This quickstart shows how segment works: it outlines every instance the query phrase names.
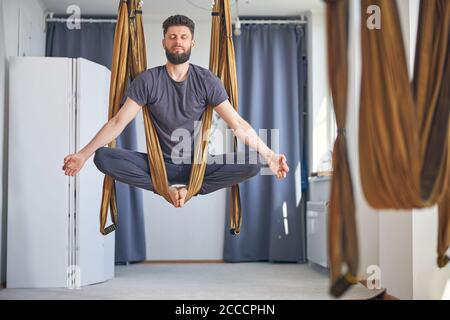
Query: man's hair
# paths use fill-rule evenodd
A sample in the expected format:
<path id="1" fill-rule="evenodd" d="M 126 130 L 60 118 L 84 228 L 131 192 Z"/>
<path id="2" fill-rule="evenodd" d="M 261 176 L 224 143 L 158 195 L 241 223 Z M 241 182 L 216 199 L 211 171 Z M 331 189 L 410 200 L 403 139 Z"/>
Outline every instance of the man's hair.
<path id="1" fill-rule="evenodd" d="M 174 26 L 185 26 L 189 28 L 191 32 L 193 39 L 194 35 L 195 23 L 189 18 L 183 15 L 173 15 L 175 16 L 171 16 L 164 21 L 163 24 L 163 35 L 165 36 L 169 27 Z"/>

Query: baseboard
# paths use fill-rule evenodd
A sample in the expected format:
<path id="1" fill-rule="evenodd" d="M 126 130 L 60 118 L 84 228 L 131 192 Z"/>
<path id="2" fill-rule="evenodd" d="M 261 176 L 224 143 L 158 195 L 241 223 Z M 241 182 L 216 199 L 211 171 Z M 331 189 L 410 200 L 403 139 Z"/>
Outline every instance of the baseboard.
<path id="1" fill-rule="evenodd" d="M 214 264 L 225 263 L 224 260 L 144 260 L 146 261 L 138 262 L 138 264 L 203 264 L 207 263 Z"/>

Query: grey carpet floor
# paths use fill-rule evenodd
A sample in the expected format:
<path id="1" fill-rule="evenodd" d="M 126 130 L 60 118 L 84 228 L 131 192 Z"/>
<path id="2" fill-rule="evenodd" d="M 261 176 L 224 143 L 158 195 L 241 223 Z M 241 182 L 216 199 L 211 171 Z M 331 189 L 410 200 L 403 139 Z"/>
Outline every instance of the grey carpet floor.
<path id="1" fill-rule="evenodd" d="M 0 299 L 104 299 L 141 299 L 160 300 L 164 299 L 177 300 L 240 300 L 244 299 L 251 300 L 315 300 L 319 299 L 324 300 L 333 299 L 328 293 L 328 287 L 329 283 L 328 274 L 321 269 L 307 265 L 297 264 L 249 263 L 219 263 L 215 264 L 206 263 L 202 264 L 132 264 L 125 266 L 116 266 L 114 279 L 101 283 L 83 287 L 79 289 L 0 289 Z M 356 285 L 349 290 L 342 299 L 368 299 L 379 295 L 384 290 L 369 290 L 361 285 Z"/>

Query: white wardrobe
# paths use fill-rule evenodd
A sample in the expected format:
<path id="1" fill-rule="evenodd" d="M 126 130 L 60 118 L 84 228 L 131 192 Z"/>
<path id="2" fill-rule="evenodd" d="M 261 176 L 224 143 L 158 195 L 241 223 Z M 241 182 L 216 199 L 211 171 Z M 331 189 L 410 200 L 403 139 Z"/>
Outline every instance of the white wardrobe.
<path id="1" fill-rule="evenodd" d="M 65 287 L 72 288 L 105 281 L 114 277 L 114 233 L 104 236 L 99 233 L 99 211 L 102 192 L 103 174 L 97 170 L 91 157 L 77 176 L 67 177 L 62 169 L 64 156 L 79 150 L 90 141 L 107 120 L 110 71 L 105 67 L 84 59 L 37 57 L 17 57 L 10 60 L 9 148 L 8 176 L 7 270 L 7 288 Z"/>

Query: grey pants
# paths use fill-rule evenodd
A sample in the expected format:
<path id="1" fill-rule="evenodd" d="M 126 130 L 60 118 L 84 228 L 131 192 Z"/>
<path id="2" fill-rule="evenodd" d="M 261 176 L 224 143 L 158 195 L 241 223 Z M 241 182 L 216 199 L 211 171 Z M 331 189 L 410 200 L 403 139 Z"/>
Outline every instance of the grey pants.
<path id="1" fill-rule="evenodd" d="M 150 175 L 147 154 L 130 150 L 115 148 L 101 147 L 95 152 L 94 163 L 101 172 L 123 183 L 155 192 L 154 191 Z M 254 150 L 229 154 L 214 155 L 214 159 L 219 159 L 218 163 L 207 162 L 204 179 L 199 194 L 207 194 L 242 182 L 258 174 L 261 168 L 261 162 L 259 157 Z M 178 184 L 188 184 L 191 167 L 191 164 L 175 164 L 166 159 L 165 162 L 169 185 Z M 233 163 L 226 163 L 231 157 Z"/>

